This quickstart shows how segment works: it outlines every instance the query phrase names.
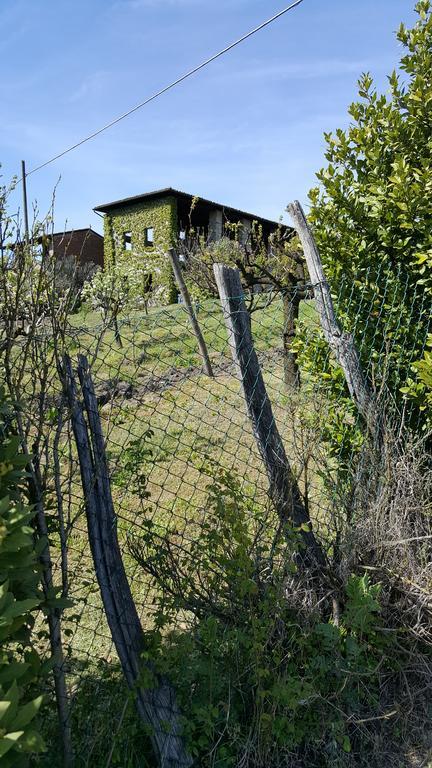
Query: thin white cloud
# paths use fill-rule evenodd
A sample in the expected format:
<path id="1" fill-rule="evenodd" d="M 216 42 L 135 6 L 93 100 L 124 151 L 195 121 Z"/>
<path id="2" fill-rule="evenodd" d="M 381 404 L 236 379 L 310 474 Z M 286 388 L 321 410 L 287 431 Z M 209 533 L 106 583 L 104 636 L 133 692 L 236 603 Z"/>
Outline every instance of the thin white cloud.
<path id="1" fill-rule="evenodd" d="M 110 82 L 112 78 L 112 74 L 107 71 L 101 70 L 95 72 L 84 78 L 76 90 L 69 94 L 67 101 L 72 102 L 78 102 L 88 97 L 101 93 L 106 87 L 108 82 Z"/>
<path id="2" fill-rule="evenodd" d="M 272 81 L 299 79 L 320 79 L 354 74 L 359 76 L 364 71 L 377 72 L 388 66 L 388 62 L 381 61 L 324 59 L 294 63 L 277 63 L 251 66 L 236 70 L 224 71 L 216 75 L 216 78 L 225 78 L 243 80 L 274 80 Z"/>
<path id="3" fill-rule="evenodd" d="M 169 6 L 174 6 L 178 7 L 202 5 L 205 3 L 205 0 L 127 0 L 126 5 L 133 10 L 138 10 L 142 8 L 157 8 Z"/>

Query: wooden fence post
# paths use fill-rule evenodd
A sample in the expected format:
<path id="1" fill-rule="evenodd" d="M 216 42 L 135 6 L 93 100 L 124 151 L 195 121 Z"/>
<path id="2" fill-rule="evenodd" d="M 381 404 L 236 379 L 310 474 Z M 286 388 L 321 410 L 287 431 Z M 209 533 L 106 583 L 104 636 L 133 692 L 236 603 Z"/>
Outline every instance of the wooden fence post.
<path id="1" fill-rule="evenodd" d="M 73 768 L 74 764 L 70 707 L 65 675 L 66 668 L 61 629 L 61 611 L 54 607 L 49 610 L 47 618 L 49 631 L 49 639 L 52 659 L 56 707 L 58 715 L 63 768 Z M 42 565 L 41 581 L 44 594 L 47 599 L 54 589 L 53 568 L 48 528 L 43 499 L 41 474 L 37 457 L 30 462 L 29 483 L 29 499 L 34 504 L 35 512 L 36 529 L 41 541 L 45 542 L 40 554 L 40 561 Z"/>
<path id="2" fill-rule="evenodd" d="M 175 248 L 170 248 L 168 252 L 175 278 L 190 318 L 190 321 L 197 340 L 204 367 L 206 374 L 210 377 L 214 376 L 206 344 L 193 308 L 188 289 L 184 279 L 180 262 Z"/>
<path id="3" fill-rule="evenodd" d="M 292 349 L 293 342 L 295 338 L 296 324 L 298 320 L 300 303 L 300 296 L 295 289 L 290 293 L 286 292 L 282 294 L 284 324 L 283 333 L 283 343 L 284 381 L 288 390 L 298 390 L 300 385 L 300 373 L 296 355 Z"/>
<path id="4" fill-rule="evenodd" d="M 324 335 L 337 360 L 343 371 L 350 395 L 356 405 L 359 412 L 365 420 L 368 429 L 371 435 L 380 443 L 382 434 L 382 420 L 379 416 L 374 396 L 363 372 L 358 352 L 352 334 L 343 332 L 337 320 L 329 287 L 315 241 L 301 205 L 298 201 L 293 201 L 287 209 L 292 218 L 302 245 L 314 294 L 316 305 Z"/>
<path id="5" fill-rule="evenodd" d="M 143 662 L 141 656 L 144 649 L 144 635 L 125 571 L 117 535 L 117 521 L 112 500 L 104 440 L 93 383 L 87 359 L 81 354 L 78 359 L 78 373 L 86 416 L 77 395 L 76 384 L 69 356 L 65 356 L 62 375 L 66 395 L 69 403 L 72 425 L 77 447 L 85 504 L 89 538 L 94 564 L 108 623 L 127 683 L 136 694 L 137 709 L 143 721 L 152 727 L 151 739 L 160 768 L 190 768 L 192 761 L 186 750 L 182 739 L 175 693 L 168 681 L 153 670 L 152 666 Z M 139 686 L 140 674 L 145 666 L 153 678 L 153 687 L 147 690 Z"/>
<path id="6" fill-rule="evenodd" d="M 277 428 L 254 346 L 250 326 L 250 317 L 245 304 L 239 270 L 220 264 L 215 264 L 213 268 L 228 332 L 228 337 L 233 359 L 241 382 L 248 413 L 258 448 L 262 457 L 269 481 L 269 495 L 282 522 L 290 522 L 301 528 L 306 549 L 305 556 L 306 561 L 312 557 L 315 562 L 322 564 L 325 559 L 322 551 L 311 529 L 310 520 L 302 500 L 298 485 L 290 466 L 281 437 Z"/>

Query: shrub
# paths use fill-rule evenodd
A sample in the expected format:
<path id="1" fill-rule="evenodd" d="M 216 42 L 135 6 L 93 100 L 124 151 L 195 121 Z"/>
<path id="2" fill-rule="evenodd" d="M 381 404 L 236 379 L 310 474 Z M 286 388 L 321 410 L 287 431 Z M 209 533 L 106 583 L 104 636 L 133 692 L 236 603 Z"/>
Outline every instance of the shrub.
<path id="1" fill-rule="evenodd" d="M 363 74 L 359 81 L 359 100 L 350 106 L 350 128 L 326 135 L 328 165 L 317 174 L 321 185 L 310 192 L 311 206 L 310 217 L 328 278 L 338 299 L 339 313 L 346 329 L 354 332 L 360 347 L 364 368 L 373 378 L 377 388 L 385 381 L 390 390 L 393 402 L 401 409 L 407 397 L 413 399 L 406 413 L 415 429 L 428 426 L 426 420 L 420 417 L 419 409 L 428 405 L 427 393 L 429 385 L 418 377 L 421 370 L 411 362 L 422 357 L 432 306 L 431 298 L 432 234 L 430 203 L 432 168 L 432 15 L 430 1 L 422 0 L 415 5 L 419 18 L 412 30 L 400 25 L 397 37 L 405 50 L 400 62 L 401 75 L 394 71 L 389 78 L 389 95 L 376 93 L 370 74 Z"/>
<path id="2" fill-rule="evenodd" d="M 31 523 L 35 511 L 23 502 L 22 487 L 28 458 L 20 452 L 18 438 L 11 434 L 9 426 L 9 414 L 3 393 L 0 389 L 0 761 L 3 768 L 26 768 L 29 755 L 44 750 L 44 744 L 34 723 L 44 698 L 38 694 L 38 681 L 42 673 L 42 664 L 33 644 L 32 632 L 35 622 L 35 614 L 42 606 L 43 596 L 39 588 L 40 572 Z"/>
<path id="3" fill-rule="evenodd" d="M 392 670 L 392 637 L 381 628 L 380 584 L 371 582 L 367 575 L 351 573 L 341 587 L 341 611 L 337 621 L 332 618 L 330 595 L 334 590 L 308 583 L 297 571 L 295 555 L 301 545 L 298 530 L 281 529 L 272 513 L 245 499 L 238 482 L 224 471 L 208 468 L 215 474 L 204 509 L 200 534 L 189 545 L 177 530 L 163 531 L 149 521 L 142 541 L 130 545 L 133 556 L 154 580 L 156 613 L 154 628 L 147 631 L 147 657 L 153 661 L 157 670 L 170 678 L 177 690 L 189 747 L 200 766 L 264 766 L 301 765 L 293 760 L 304 759 L 307 766 L 341 766 L 355 745 L 356 734 L 355 723 L 364 712 L 376 712 L 380 706 L 380 678 Z M 153 678 L 147 672 L 142 683 L 151 688 Z"/>

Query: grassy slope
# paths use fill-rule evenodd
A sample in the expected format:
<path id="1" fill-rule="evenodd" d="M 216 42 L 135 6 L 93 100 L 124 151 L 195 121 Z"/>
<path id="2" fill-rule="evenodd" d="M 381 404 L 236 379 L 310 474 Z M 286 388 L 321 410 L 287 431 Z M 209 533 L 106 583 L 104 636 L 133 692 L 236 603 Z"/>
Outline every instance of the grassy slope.
<path id="1" fill-rule="evenodd" d="M 205 489 L 209 479 L 202 467 L 207 457 L 239 475 L 245 492 L 266 503 L 267 482 L 246 413 L 240 385 L 232 369 L 225 328 L 219 305 L 210 301 L 200 308 L 198 316 L 216 372 L 214 381 L 201 373 L 198 351 L 184 308 L 179 306 L 122 319 L 120 326 L 123 347 L 117 346 L 112 330 L 105 333 L 91 367 L 98 388 L 111 379 L 132 383 L 132 398 L 116 397 L 101 409 L 113 482 L 113 497 L 119 521 L 119 536 L 125 542 L 127 536 L 139 537 L 142 519 L 150 517 L 162 526 L 174 528 L 185 539 L 196 534 L 205 509 Z M 74 701 L 74 728 L 79 730 L 82 740 L 78 765 L 102 765 L 92 749 L 106 756 L 113 737 L 110 721 L 119 717 L 127 696 L 119 677 L 114 698 L 113 683 L 119 674 L 94 575 L 82 513 L 77 519 L 71 539 L 70 559 L 77 603 L 69 615 L 80 615 L 79 623 L 72 617 L 70 624 L 71 680 L 77 691 Z M 287 395 L 283 382 L 282 359 L 280 355 L 283 319 L 279 301 L 253 315 L 252 329 L 276 420 L 301 483 L 304 487 L 304 467 L 296 460 L 295 453 L 311 453 L 312 433 L 293 415 L 296 398 Z M 146 474 L 149 499 L 140 499 L 132 476 L 124 472 L 125 451 L 132 441 L 141 440 L 150 428 L 152 432 L 145 443 L 152 451 L 141 462 L 137 472 Z M 99 315 L 81 313 L 73 318 L 74 334 L 70 353 L 85 352 L 93 358 L 100 325 Z M 148 585 L 124 545 L 125 561 L 135 598 L 144 622 L 150 621 L 152 596 Z M 82 507 L 82 491 L 77 477 L 72 489 L 72 506 L 75 512 Z M 303 303 L 302 318 L 312 327 L 315 321 L 313 305 Z M 89 696 L 99 702 L 93 713 L 88 712 Z M 129 707 L 123 716 L 134 722 L 133 710 Z M 128 765 L 114 761 L 112 765 Z"/>

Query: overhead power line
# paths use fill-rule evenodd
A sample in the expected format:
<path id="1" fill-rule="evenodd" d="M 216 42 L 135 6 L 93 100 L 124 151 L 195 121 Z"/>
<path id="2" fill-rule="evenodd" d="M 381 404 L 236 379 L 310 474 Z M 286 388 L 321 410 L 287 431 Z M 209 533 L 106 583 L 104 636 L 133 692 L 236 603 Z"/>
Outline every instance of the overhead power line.
<path id="1" fill-rule="evenodd" d="M 303 0 L 296 0 L 289 5 L 270 18 L 265 21 L 197 66 L 184 74 L 123 114 L 115 118 L 105 125 L 43 163 L 39 165 L 27 172 L 26 176 L 33 174 L 94 138 L 164 94 L 204 68 L 211 63 L 222 56 L 278 19 L 303 2 Z"/>

